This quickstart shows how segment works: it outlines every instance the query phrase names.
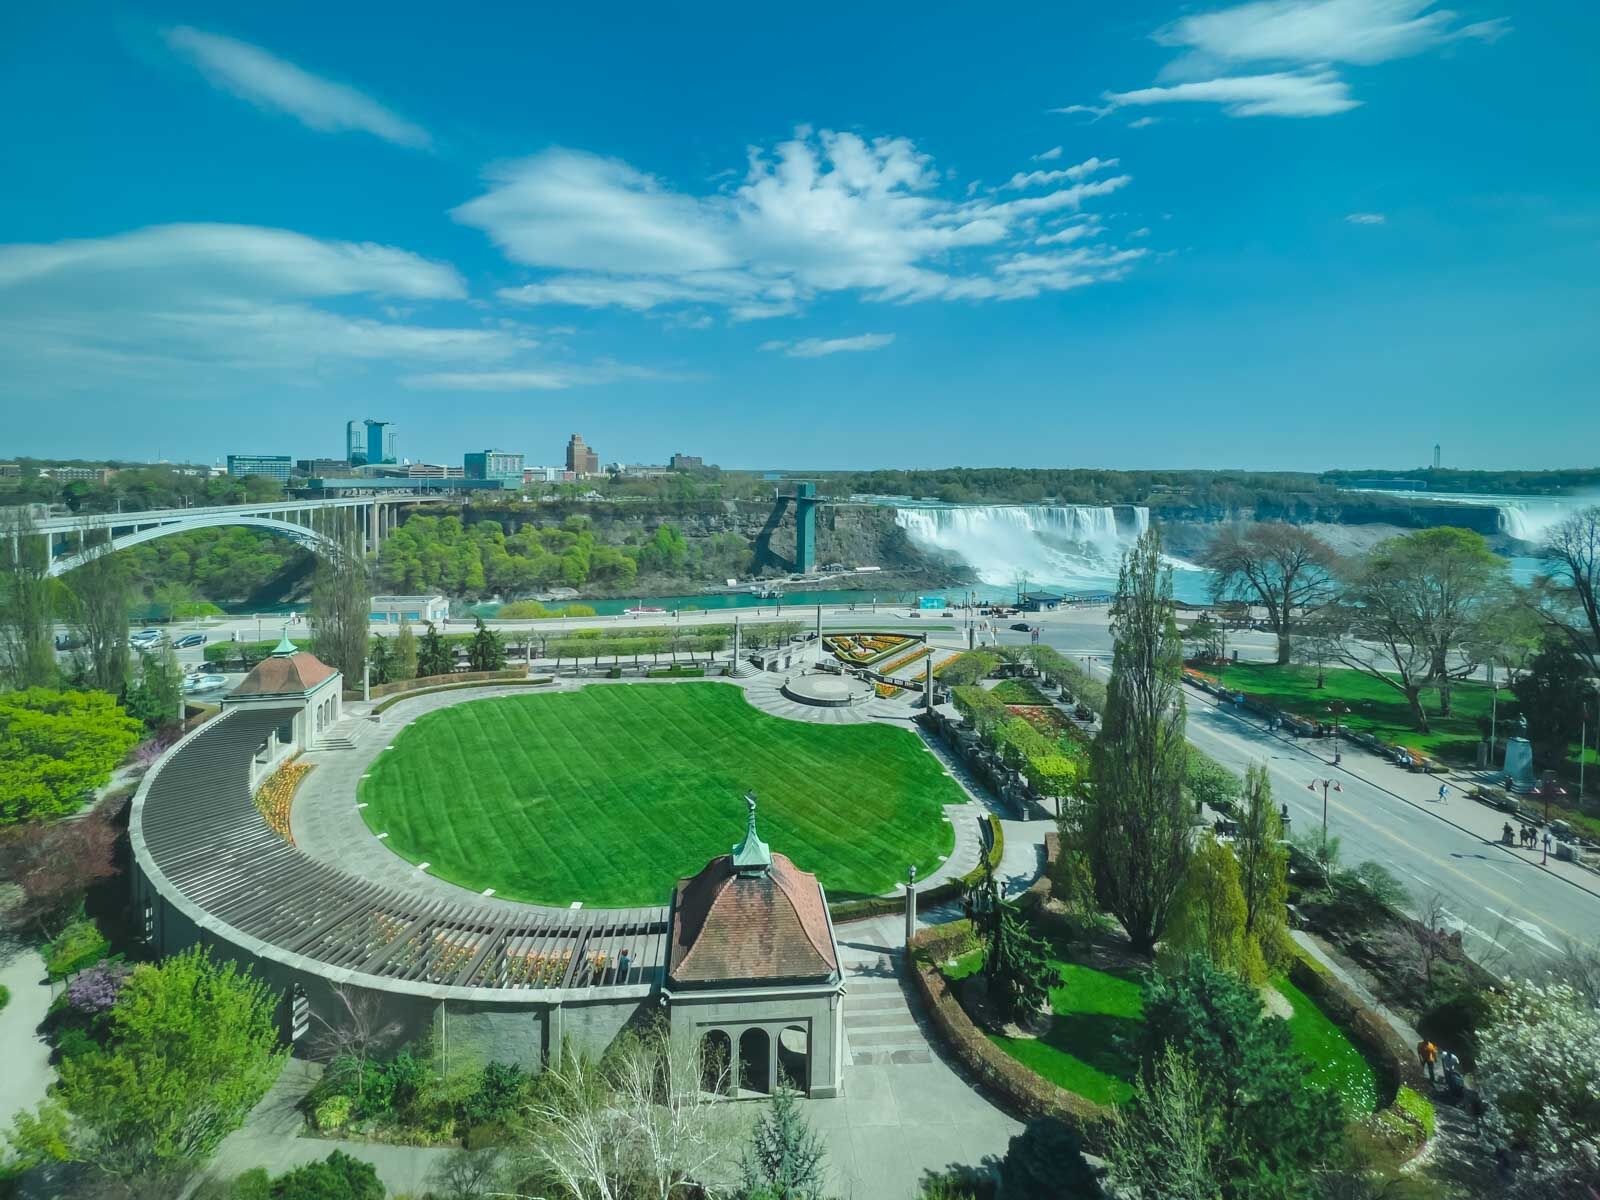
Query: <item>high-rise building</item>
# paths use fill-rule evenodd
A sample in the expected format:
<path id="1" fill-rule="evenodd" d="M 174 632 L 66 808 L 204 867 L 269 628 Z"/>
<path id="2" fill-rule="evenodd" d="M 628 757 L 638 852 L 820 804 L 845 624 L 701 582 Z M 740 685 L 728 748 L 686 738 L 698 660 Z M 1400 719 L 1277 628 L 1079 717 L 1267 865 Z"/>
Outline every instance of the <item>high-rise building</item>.
<path id="1" fill-rule="evenodd" d="M 366 431 L 366 461 L 369 465 L 394 463 L 397 461 L 395 449 L 395 434 L 391 422 L 369 419 L 364 420 Z"/>
<path id="2" fill-rule="evenodd" d="M 524 454 L 494 450 L 486 450 L 479 452 L 469 452 L 464 455 L 464 477 L 470 479 L 499 480 L 505 488 L 519 489 L 523 481 Z"/>
<path id="3" fill-rule="evenodd" d="M 689 471 L 702 469 L 705 465 L 701 456 L 690 455 L 674 452 L 669 459 L 669 468 L 674 471 Z"/>
<path id="4" fill-rule="evenodd" d="M 346 459 L 352 465 L 364 465 L 367 460 L 365 431 L 358 420 L 349 420 L 346 426 Z"/>
<path id="5" fill-rule="evenodd" d="M 1441 466 L 1441 449 L 1440 444 L 1436 443 L 1433 449 L 1433 468 L 1436 472 Z"/>
<path id="6" fill-rule="evenodd" d="M 241 455 L 229 454 L 227 458 L 227 471 L 230 476 L 241 477 L 257 475 L 269 477 L 287 483 L 291 477 L 292 459 L 290 455 Z"/>
<path id="7" fill-rule="evenodd" d="M 597 452 L 586 445 L 581 435 L 574 433 L 568 442 L 566 457 L 567 469 L 580 477 L 598 475 L 600 471 L 600 462 Z"/>
<path id="8" fill-rule="evenodd" d="M 295 463 L 296 473 L 304 476 L 321 478 L 345 476 L 353 466 L 350 461 L 342 459 L 312 458 L 310 459 L 297 459 Z"/>

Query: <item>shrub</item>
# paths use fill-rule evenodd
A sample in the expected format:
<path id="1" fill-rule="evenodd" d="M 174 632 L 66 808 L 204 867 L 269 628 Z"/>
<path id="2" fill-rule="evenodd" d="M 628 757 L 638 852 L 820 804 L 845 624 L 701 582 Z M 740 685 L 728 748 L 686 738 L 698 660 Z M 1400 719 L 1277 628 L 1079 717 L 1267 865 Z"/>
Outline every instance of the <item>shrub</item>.
<path id="1" fill-rule="evenodd" d="M 1397 1094 L 1394 1107 L 1421 1130 L 1425 1139 L 1430 1139 L 1434 1136 L 1436 1128 L 1436 1116 L 1434 1107 L 1431 1101 L 1410 1087 L 1401 1087 Z"/>
<path id="2" fill-rule="evenodd" d="M 92 1015 L 98 1015 L 108 1011 L 112 1008 L 127 977 L 128 969 L 120 964 L 104 964 L 81 972 L 72 979 L 67 992 L 68 1001 L 74 1008 Z"/>
<path id="3" fill-rule="evenodd" d="M 313 1114 L 313 1123 L 318 1130 L 324 1132 L 333 1132 L 347 1124 L 351 1118 L 353 1110 L 353 1099 L 347 1095 L 335 1094 L 326 1097 L 316 1104 Z"/>
<path id="4" fill-rule="evenodd" d="M 979 947 L 981 942 L 977 932 L 970 920 L 963 919 L 930 927 L 918 940 L 919 949 L 929 962 L 936 964 L 960 957 Z"/>
<path id="5" fill-rule="evenodd" d="M 1042 1117 L 1030 1120 L 1021 1133 L 1012 1137 L 1000 1169 L 1001 1179 L 1000 1200 L 1093 1200 L 1101 1195 L 1095 1172 L 1085 1159 L 1082 1142 L 1074 1130 L 1056 1117 Z"/>
<path id="6" fill-rule="evenodd" d="M 108 941 L 93 921 L 87 918 L 81 918 L 70 924 L 46 946 L 45 955 L 48 975 L 53 980 L 58 980 L 101 960 L 110 948 Z"/>
<path id="7" fill-rule="evenodd" d="M 8 1006 L 11 995 L 9 988 L 4 985 L 0 985 L 0 1011 L 2 1011 Z"/>
<path id="8" fill-rule="evenodd" d="M 272 1182 L 269 1194 L 272 1200 L 384 1200 L 386 1193 L 373 1165 L 335 1150 L 325 1160 L 304 1165 L 280 1176 Z"/>
<path id="9" fill-rule="evenodd" d="M 502 1122 L 513 1113 L 528 1081 L 528 1076 L 519 1065 L 500 1062 L 490 1062 L 479 1075 L 475 1086 L 463 1106 L 463 1115 L 474 1126 L 494 1122 Z"/>
<path id="10" fill-rule="evenodd" d="M 239 1175 L 233 1182 L 227 1194 L 228 1200 L 272 1200 L 271 1183 L 267 1170 L 262 1167 L 256 1167 Z"/>

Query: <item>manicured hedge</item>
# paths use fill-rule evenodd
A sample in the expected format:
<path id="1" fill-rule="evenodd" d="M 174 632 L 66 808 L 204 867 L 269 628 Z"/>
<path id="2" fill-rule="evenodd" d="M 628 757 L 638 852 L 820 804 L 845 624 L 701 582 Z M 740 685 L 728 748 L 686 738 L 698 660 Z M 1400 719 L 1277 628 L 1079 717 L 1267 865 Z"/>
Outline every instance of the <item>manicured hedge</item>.
<path id="1" fill-rule="evenodd" d="M 704 677 L 706 671 L 702 668 L 693 668 L 678 666 L 647 671 L 646 678 L 673 678 Z"/>
<path id="2" fill-rule="evenodd" d="M 411 698 L 440 692 L 497 686 L 545 686 L 555 682 L 549 676 L 535 678 L 487 679 L 449 684 L 412 691 L 390 697 L 374 707 L 372 715 L 379 715 L 394 705 Z"/>
<path id="3" fill-rule="evenodd" d="M 431 690 L 437 686 L 491 680 L 516 679 L 526 676 L 525 666 L 491 671 L 454 673 L 400 680 L 370 687 L 370 695 L 374 699 L 417 690 Z"/>
<path id="4" fill-rule="evenodd" d="M 902 894 L 830 904 L 830 913 L 835 923 L 863 919 L 903 912 L 906 903 Z M 962 898 L 965 888 L 981 879 L 982 863 L 965 876 L 948 880 L 927 889 L 918 891 L 919 911 Z M 992 847 L 988 857 L 990 868 L 997 871 L 1003 854 L 1003 831 L 999 818 L 991 814 L 987 816 L 992 834 Z"/>
<path id="5" fill-rule="evenodd" d="M 1090 1149 L 1097 1149 L 1103 1124 L 1110 1110 L 1041 1078 L 999 1048 L 974 1024 L 952 992 L 948 981 L 929 960 L 928 948 L 937 944 L 938 926 L 918 934 L 912 941 L 914 978 L 938 1034 L 967 1071 L 1019 1120 L 1052 1115 L 1075 1129 Z"/>

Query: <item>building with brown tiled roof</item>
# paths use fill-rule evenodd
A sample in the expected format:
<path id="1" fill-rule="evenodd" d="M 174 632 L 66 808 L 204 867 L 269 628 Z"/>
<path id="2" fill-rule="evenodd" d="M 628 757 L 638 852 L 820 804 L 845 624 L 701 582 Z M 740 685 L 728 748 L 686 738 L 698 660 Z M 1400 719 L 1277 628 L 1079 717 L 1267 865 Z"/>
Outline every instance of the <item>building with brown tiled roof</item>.
<path id="1" fill-rule="evenodd" d="M 342 674 L 309 652 L 300 650 L 288 637 L 287 630 L 272 654 L 256 665 L 222 702 L 224 708 L 274 709 L 283 711 L 282 720 L 267 737 L 255 755 L 251 776 L 252 787 L 286 757 L 308 750 L 342 718 Z"/>
<path id="2" fill-rule="evenodd" d="M 781 1082 L 815 1097 L 837 1094 L 842 1066 L 842 974 L 825 892 L 815 875 L 799 869 L 785 855 L 772 853 L 756 832 L 756 800 L 747 795 L 748 821 L 745 840 L 675 887 L 669 921 L 669 950 L 664 987 L 674 1037 L 697 1045 L 710 1068 L 708 1084 L 733 1094 L 768 1094 Z"/>

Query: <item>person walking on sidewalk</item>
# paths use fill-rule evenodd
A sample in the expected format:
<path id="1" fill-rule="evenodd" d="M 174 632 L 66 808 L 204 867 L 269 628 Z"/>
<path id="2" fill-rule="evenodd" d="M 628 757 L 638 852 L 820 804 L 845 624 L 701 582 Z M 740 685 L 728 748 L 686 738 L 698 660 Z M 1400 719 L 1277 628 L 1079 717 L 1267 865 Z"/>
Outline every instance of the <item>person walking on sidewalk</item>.
<path id="1" fill-rule="evenodd" d="M 1424 1039 L 1418 1043 L 1417 1050 L 1419 1061 L 1431 1084 L 1436 1083 L 1436 1073 L 1437 1047 L 1430 1041 Z"/>
<path id="2" fill-rule="evenodd" d="M 1447 784 L 1441 783 L 1438 790 L 1438 799 L 1440 803 L 1444 803 L 1447 798 L 1449 789 Z"/>

